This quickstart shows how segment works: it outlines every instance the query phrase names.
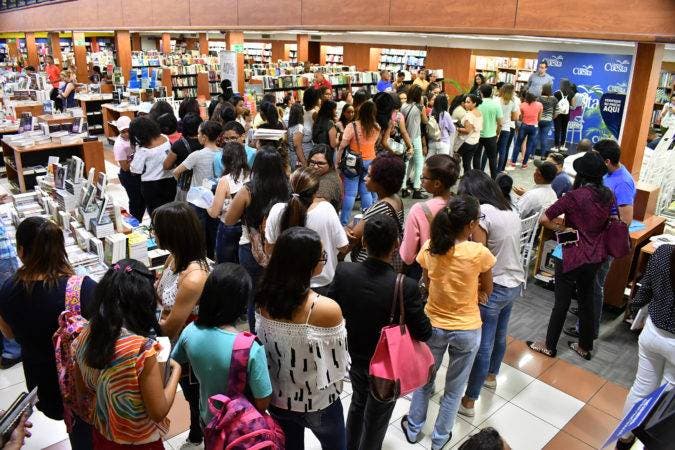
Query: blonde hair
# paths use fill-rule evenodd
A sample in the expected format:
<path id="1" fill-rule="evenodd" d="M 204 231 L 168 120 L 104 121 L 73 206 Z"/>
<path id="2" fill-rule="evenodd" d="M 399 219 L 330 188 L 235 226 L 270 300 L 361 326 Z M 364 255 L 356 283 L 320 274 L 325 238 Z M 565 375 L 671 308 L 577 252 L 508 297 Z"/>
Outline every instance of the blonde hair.
<path id="1" fill-rule="evenodd" d="M 504 103 L 507 103 L 513 99 L 514 93 L 515 88 L 513 84 L 507 83 L 501 86 L 500 92 L 502 99 Z"/>

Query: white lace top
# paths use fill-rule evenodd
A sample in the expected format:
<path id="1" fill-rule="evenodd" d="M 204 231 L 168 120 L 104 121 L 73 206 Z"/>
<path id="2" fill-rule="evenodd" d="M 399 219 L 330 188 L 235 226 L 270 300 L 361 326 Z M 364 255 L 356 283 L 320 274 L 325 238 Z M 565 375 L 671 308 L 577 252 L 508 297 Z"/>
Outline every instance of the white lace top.
<path id="1" fill-rule="evenodd" d="M 157 287 L 157 292 L 159 296 L 163 310 L 167 312 L 171 311 L 175 303 L 179 282 L 180 272 L 176 273 L 173 271 L 170 264 L 168 264 L 163 271 Z M 193 314 L 198 314 L 198 305 L 196 305 L 193 310 Z"/>
<path id="2" fill-rule="evenodd" d="M 350 361 L 347 346 L 347 335 L 344 320 L 340 325 L 329 328 L 317 327 L 308 323 L 313 303 L 305 324 L 281 322 L 265 318 L 256 311 L 256 333 L 265 348 L 273 389 L 271 404 L 279 408 L 300 412 L 318 411 L 326 408 L 339 399 Z"/>

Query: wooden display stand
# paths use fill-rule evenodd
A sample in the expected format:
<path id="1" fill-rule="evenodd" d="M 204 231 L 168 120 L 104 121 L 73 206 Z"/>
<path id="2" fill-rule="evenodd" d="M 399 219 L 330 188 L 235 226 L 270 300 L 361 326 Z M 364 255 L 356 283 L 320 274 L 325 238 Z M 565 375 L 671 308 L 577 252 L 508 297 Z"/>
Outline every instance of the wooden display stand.
<path id="1" fill-rule="evenodd" d="M 30 101 L 22 101 L 17 103 L 14 107 L 15 112 L 17 118 L 20 118 L 22 114 L 26 112 L 31 113 L 32 116 L 35 117 L 42 115 L 44 112 L 42 103 Z"/>
<path id="2" fill-rule="evenodd" d="M 44 115 L 37 116 L 38 123 L 47 123 L 50 127 L 52 126 L 68 124 L 72 124 L 74 121 L 74 117 L 67 114 L 48 114 Z"/>
<path id="3" fill-rule="evenodd" d="M 88 141 L 80 143 L 70 144 L 57 144 L 53 143 L 42 145 L 37 145 L 25 148 L 16 148 L 4 141 L 1 141 L 2 148 L 5 155 L 13 155 L 13 158 L 5 156 L 8 180 L 16 182 L 19 188 L 20 192 L 26 192 L 26 183 L 24 175 L 24 167 L 29 165 L 34 166 L 40 164 L 46 167 L 49 156 L 69 157 L 75 155 L 81 158 L 85 165 L 85 172 L 93 167 L 98 172 L 105 172 L 105 167 L 103 151 L 103 144 L 99 141 Z"/>
<path id="4" fill-rule="evenodd" d="M 78 96 L 80 106 L 87 120 L 89 135 L 99 135 L 104 133 L 104 121 L 102 115 L 102 109 L 101 107 L 104 103 L 112 101 L 112 94 L 83 94 Z"/>
<path id="5" fill-rule="evenodd" d="M 132 120 L 136 117 L 137 111 L 137 106 L 122 106 L 110 103 L 105 103 L 101 105 L 104 134 L 109 142 L 114 142 L 115 138 L 119 133 L 114 123 L 120 116 L 127 116 Z"/>

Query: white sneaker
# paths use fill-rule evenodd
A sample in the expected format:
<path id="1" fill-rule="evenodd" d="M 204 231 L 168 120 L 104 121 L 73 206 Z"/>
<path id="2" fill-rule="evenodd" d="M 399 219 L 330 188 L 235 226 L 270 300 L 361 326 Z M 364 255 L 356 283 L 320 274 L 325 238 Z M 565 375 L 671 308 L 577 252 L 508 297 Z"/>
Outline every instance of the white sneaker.
<path id="1" fill-rule="evenodd" d="M 563 151 L 567 151 L 568 149 L 567 147 L 563 146 L 562 146 L 558 148 L 560 149 L 559 150 Z"/>
<path id="2" fill-rule="evenodd" d="M 483 385 L 485 388 L 492 389 L 492 390 L 496 389 L 497 383 L 497 381 L 495 380 L 488 380 L 486 379 Z"/>
<path id="3" fill-rule="evenodd" d="M 474 408 L 468 408 L 462 405 L 461 401 L 460 401 L 458 413 L 467 417 L 473 417 L 475 416 L 475 412 Z"/>
<path id="4" fill-rule="evenodd" d="M 204 447 L 203 443 L 194 443 L 186 439 L 186 441 L 181 445 L 180 450 L 191 450 L 204 449 Z"/>
<path id="5" fill-rule="evenodd" d="M 555 146 L 553 147 L 552 147 L 550 151 L 553 152 L 555 152 L 559 150 L 559 147 Z"/>

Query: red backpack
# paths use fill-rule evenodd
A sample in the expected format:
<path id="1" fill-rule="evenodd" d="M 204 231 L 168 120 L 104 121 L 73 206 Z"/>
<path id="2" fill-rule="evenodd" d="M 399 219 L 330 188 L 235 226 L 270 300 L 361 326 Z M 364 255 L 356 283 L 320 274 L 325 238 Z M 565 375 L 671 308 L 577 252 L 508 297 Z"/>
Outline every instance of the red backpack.
<path id="1" fill-rule="evenodd" d="M 205 450 L 259 450 L 263 449 L 278 450 L 285 450 L 285 437 L 282 430 L 272 417 L 257 410 L 245 396 L 248 363 L 250 350 L 256 337 L 248 332 L 241 332 L 235 338 L 229 372 L 227 395 L 218 394 L 209 397 L 209 408 L 213 417 L 204 430 Z"/>
<path id="2" fill-rule="evenodd" d="M 65 295 L 65 309 L 58 318 L 58 328 L 53 337 L 56 365 L 58 380 L 63 402 L 64 418 L 68 431 L 72 430 L 75 415 L 89 423 L 93 409 L 93 403 L 90 398 L 77 395 L 75 376 L 75 360 L 71 348 L 72 343 L 80 334 L 87 321 L 81 316 L 80 297 L 81 286 L 84 276 L 71 276 L 67 281 Z"/>

